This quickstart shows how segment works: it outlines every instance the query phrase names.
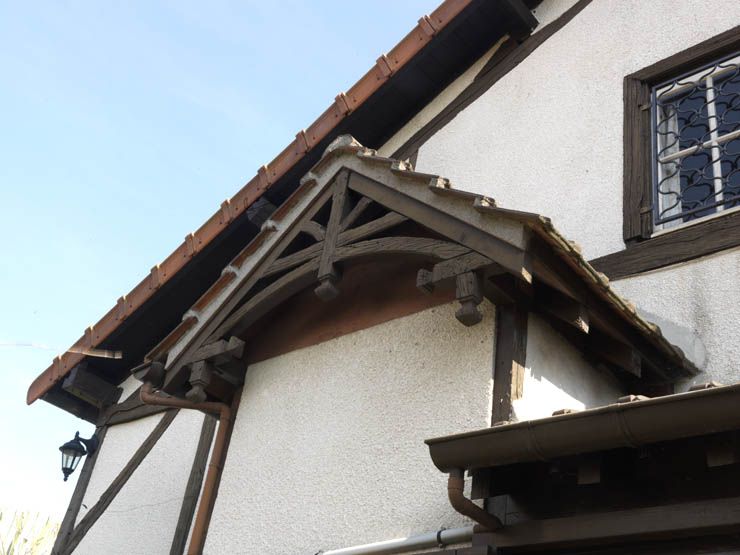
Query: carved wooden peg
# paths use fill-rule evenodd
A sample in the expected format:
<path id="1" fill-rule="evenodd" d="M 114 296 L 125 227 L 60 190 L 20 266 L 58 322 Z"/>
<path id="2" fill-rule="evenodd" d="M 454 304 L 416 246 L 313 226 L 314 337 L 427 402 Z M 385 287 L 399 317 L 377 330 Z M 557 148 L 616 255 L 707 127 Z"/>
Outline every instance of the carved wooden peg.
<path id="1" fill-rule="evenodd" d="M 318 298 L 324 301 L 328 301 L 332 300 L 338 296 L 340 291 L 337 285 L 341 277 L 339 273 L 334 271 L 319 278 L 319 285 L 314 290 L 314 291 Z"/>
<path id="2" fill-rule="evenodd" d="M 212 369 L 210 363 L 203 361 L 197 361 L 192 364 L 189 381 L 192 387 L 185 395 L 188 400 L 195 402 L 204 402 L 207 397 L 205 389 L 210 385 L 212 376 Z"/>
<path id="3" fill-rule="evenodd" d="M 423 268 L 417 271 L 416 286 L 422 293 L 431 294 L 434 290 L 433 272 Z"/>
<path id="4" fill-rule="evenodd" d="M 458 320 L 466 326 L 472 326 L 480 322 L 483 316 L 478 307 L 482 300 L 482 290 L 480 276 L 474 272 L 467 272 L 456 276 L 456 297 L 460 304 L 460 308 L 456 311 L 455 315 Z"/>

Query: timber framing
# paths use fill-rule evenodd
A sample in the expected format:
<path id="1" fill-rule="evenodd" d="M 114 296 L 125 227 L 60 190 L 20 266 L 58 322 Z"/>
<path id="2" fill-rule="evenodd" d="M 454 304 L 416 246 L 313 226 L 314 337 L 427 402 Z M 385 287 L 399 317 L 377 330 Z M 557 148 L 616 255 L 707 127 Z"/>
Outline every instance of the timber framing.
<path id="1" fill-rule="evenodd" d="M 342 292 L 342 269 L 356 262 L 381 257 L 403 256 L 405 260 L 418 260 L 417 286 L 425 292 L 436 288 L 451 288 L 460 304 L 456 316 L 464 325 L 474 325 L 481 320 L 478 305 L 484 297 L 501 306 L 512 303 L 524 310 L 533 310 L 573 330 L 577 347 L 585 341 L 594 357 L 606 366 L 653 384 L 667 382 L 696 373 L 696 367 L 663 337 L 658 327 L 641 319 L 634 307 L 612 292 L 607 279 L 584 261 L 577 247 L 563 238 L 547 219 L 535 214 L 497 208 L 494 200 L 454 189 L 446 179 L 413 171 L 409 163 L 381 157 L 349 137 L 340 137 L 306 176 L 291 198 L 274 213 L 261 232 L 222 272 L 229 280 L 220 279 L 185 315 L 179 327 L 149 357 L 164 364 L 163 391 L 171 395 L 225 400 L 239 381 L 214 389 L 212 365 L 202 363 L 202 353 L 226 349 L 229 342 L 242 340 L 261 318 L 300 292 L 312 287 L 319 298 L 329 303 Z M 520 333 L 516 338 L 500 337 L 501 344 L 509 344 L 508 362 L 500 361 L 497 395 L 502 399 L 492 417 L 507 420 L 521 385 L 527 318 L 510 307 L 501 309 L 501 318 L 517 325 Z M 240 358 L 250 345 L 237 343 Z"/>
<path id="2" fill-rule="evenodd" d="M 66 555 L 73 553 L 87 533 L 102 515 L 116 496 L 128 481 L 136 470 L 177 416 L 179 409 L 169 409 L 149 435 L 139 447 L 116 477 L 102 494 L 97 502 L 85 515 L 71 532 L 58 553 Z"/>
<path id="3" fill-rule="evenodd" d="M 491 420 L 492 425 L 513 420 L 513 402 L 522 397 L 523 392 L 527 345 L 528 312 L 526 307 L 518 303 L 496 305 L 495 344 L 493 378 L 493 400 Z"/>
<path id="4" fill-rule="evenodd" d="M 593 260 L 592 265 L 615 280 L 715 253 L 723 250 L 740 246 L 740 212 L 730 212 L 684 226 L 653 236 L 653 206 L 654 198 L 651 159 L 651 127 L 650 92 L 652 87 L 668 79 L 740 50 L 740 25 L 625 77 L 624 82 L 624 179 L 623 202 L 623 232 L 626 249 Z"/>

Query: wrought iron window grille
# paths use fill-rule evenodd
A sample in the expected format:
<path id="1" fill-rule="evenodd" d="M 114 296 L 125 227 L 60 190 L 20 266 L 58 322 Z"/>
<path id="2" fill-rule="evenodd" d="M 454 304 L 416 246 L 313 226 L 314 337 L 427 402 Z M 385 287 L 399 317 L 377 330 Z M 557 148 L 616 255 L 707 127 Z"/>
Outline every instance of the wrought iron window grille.
<path id="1" fill-rule="evenodd" d="M 740 51 L 718 61 L 653 87 L 651 93 L 651 107 L 653 167 L 653 220 L 656 231 L 666 229 L 740 205 Z"/>

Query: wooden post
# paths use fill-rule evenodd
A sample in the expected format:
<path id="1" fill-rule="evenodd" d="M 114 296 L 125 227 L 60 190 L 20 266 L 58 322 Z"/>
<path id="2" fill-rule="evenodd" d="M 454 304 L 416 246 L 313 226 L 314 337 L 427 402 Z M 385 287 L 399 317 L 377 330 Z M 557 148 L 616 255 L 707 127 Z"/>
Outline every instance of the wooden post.
<path id="1" fill-rule="evenodd" d="M 527 342 L 528 313 L 526 308 L 516 303 L 501 305 L 496 306 L 496 334 L 493 379 L 493 391 L 492 424 L 499 422 L 512 420 L 513 415 L 513 401 L 522 397 L 526 358 Z"/>

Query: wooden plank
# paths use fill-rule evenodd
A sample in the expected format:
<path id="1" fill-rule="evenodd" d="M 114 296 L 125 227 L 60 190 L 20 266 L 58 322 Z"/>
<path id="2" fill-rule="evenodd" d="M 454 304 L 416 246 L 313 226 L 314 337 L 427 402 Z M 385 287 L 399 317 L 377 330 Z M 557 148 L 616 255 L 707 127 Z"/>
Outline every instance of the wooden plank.
<path id="1" fill-rule="evenodd" d="M 406 159 L 419 149 L 422 145 L 466 108 L 522 62 L 549 38 L 561 29 L 588 5 L 591 0 L 580 0 L 554 21 L 543 27 L 520 43 L 512 39 L 502 44 L 472 82 L 437 115 L 404 143 L 390 156 L 397 159 Z"/>
<path id="2" fill-rule="evenodd" d="M 171 546 L 170 555 L 181 555 L 184 551 L 203 483 L 210 450 L 218 421 L 210 415 L 204 415 L 204 420 L 201 428 L 201 432 L 191 468 Z"/>
<path id="3" fill-rule="evenodd" d="M 624 80 L 623 141 L 623 172 L 624 176 L 623 197 L 623 237 L 626 243 L 649 237 L 652 232 L 652 182 L 650 136 L 651 132 L 650 111 L 642 108 L 650 103 L 650 87 L 644 82 L 627 76 Z"/>
<path id="4" fill-rule="evenodd" d="M 73 531 L 75 522 L 90 481 L 98 455 L 102 448 L 108 427 L 104 425 L 97 427 L 95 432 L 98 439 L 98 447 L 95 453 L 91 456 L 87 456 L 82 468 L 75 488 L 52 549 L 52 554 L 56 555 L 63 552 L 70 535 Z"/>
<path id="5" fill-rule="evenodd" d="M 348 184 L 350 188 L 388 208 L 454 241 L 491 259 L 521 279 L 531 281 L 531 270 L 527 253 L 493 236 L 489 233 L 436 208 L 357 173 L 351 173 Z"/>
<path id="6" fill-rule="evenodd" d="M 734 212 L 729 214 L 721 215 L 712 219 L 676 229 L 669 232 L 638 243 L 628 245 L 627 249 L 591 260 L 590 264 L 613 280 L 619 279 L 694 259 L 728 249 L 740 246 L 740 212 Z"/>
<path id="7" fill-rule="evenodd" d="M 241 358 L 244 352 L 245 344 L 242 340 L 237 337 L 233 336 L 226 340 L 220 340 L 206 344 L 200 348 L 192 355 L 191 362 L 206 360 L 218 364 L 227 362 L 233 358 Z"/>
<path id="8" fill-rule="evenodd" d="M 154 429 L 140 446 L 118 475 L 103 493 L 98 501 L 81 520 L 70 535 L 68 541 L 60 553 L 71 554 L 76 548 L 89 530 L 101 516 L 135 471 L 170 425 L 178 413 L 180 409 L 169 409 Z"/>
<path id="9" fill-rule="evenodd" d="M 496 305 L 495 344 L 495 351 L 493 373 L 493 399 L 491 424 L 513 420 L 513 401 L 522 398 L 525 371 L 528 327 L 528 310 L 520 304 Z"/>
<path id="10" fill-rule="evenodd" d="M 713 499 L 685 503 L 594 513 L 588 515 L 527 521 L 508 525 L 496 532 L 475 534 L 473 543 L 494 545 L 498 548 L 531 547 L 569 547 L 644 540 L 668 539 L 734 532 L 740 531 L 740 497 Z"/>

